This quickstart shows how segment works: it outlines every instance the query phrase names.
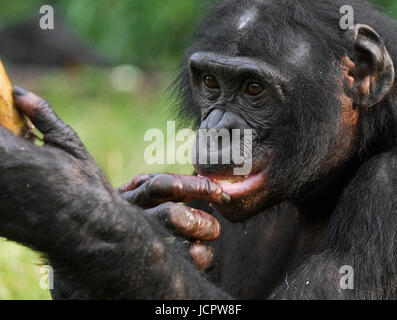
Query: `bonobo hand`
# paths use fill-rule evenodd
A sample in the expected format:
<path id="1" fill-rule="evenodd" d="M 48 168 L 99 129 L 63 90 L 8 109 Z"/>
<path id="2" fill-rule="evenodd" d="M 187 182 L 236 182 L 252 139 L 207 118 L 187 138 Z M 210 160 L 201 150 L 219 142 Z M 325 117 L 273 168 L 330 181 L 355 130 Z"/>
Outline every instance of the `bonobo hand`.
<path id="1" fill-rule="evenodd" d="M 199 210 L 175 202 L 188 202 L 194 200 L 202 200 L 210 203 L 221 204 L 229 201 L 230 197 L 222 191 L 221 187 L 213 182 L 203 177 L 168 174 L 155 174 L 139 175 L 135 177 L 127 184 L 119 188 L 119 191 L 126 200 L 133 204 L 146 208 L 143 212 L 149 216 L 155 217 L 172 232 L 187 239 L 190 255 L 193 261 L 200 269 L 205 270 L 211 268 L 214 258 L 213 248 L 198 241 L 211 241 L 217 239 L 220 234 L 220 224 L 214 217 L 203 211 Z M 193 240 L 192 244 L 189 240 Z"/>
<path id="2" fill-rule="evenodd" d="M 39 97 L 18 87 L 14 87 L 14 93 L 16 105 L 32 122 L 43 135 L 44 145 L 39 146 L 26 139 L 16 136 L 0 125 L 0 234 L 13 240 L 36 246 L 44 245 L 39 233 L 38 226 L 50 235 L 55 232 L 48 224 L 47 219 L 50 213 L 68 233 L 68 227 L 75 228 L 78 224 L 78 217 L 92 211 L 96 207 L 101 207 L 112 201 L 112 188 L 73 130 L 59 119 L 48 103 Z M 75 219 L 73 225 L 65 223 L 66 219 Z M 57 235 L 61 242 L 62 235 Z M 31 230 L 37 230 L 36 234 Z"/>

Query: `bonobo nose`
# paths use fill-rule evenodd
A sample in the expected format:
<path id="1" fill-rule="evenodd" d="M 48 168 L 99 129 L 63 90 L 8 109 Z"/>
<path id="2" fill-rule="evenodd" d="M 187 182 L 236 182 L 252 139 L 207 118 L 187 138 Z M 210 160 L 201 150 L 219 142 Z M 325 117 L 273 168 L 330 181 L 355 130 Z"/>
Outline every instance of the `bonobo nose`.
<path id="1" fill-rule="evenodd" d="M 246 157 L 246 151 L 251 149 L 252 140 L 250 140 L 251 135 L 246 133 L 246 129 L 250 129 L 248 123 L 236 112 L 218 108 L 211 111 L 206 117 L 201 124 L 199 132 L 197 133 L 196 140 L 192 155 L 195 167 L 198 172 L 203 175 L 209 175 L 230 176 L 234 175 L 234 170 L 242 165 L 245 167 L 245 159 L 250 159 Z"/>
<path id="2" fill-rule="evenodd" d="M 238 114 L 234 112 L 221 110 L 216 108 L 215 110 L 211 111 L 209 115 L 204 119 L 200 126 L 200 129 L 212 129 L 219 130 L 224 129 L 228 130 L 237 129 L 243 130 L 245 129 L 249 129 L 249 126 L 245 120 Z"/>

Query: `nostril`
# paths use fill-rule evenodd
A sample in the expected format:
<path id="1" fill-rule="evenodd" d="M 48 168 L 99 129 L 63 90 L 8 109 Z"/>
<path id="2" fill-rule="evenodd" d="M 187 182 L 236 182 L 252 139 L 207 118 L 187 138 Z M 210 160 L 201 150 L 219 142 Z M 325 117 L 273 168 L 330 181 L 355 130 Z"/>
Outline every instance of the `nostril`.
<path id="1" fill-rule="evenodd" d="M 222 118 L 225 112 L 225 111 L 218 109 L 213 109 L 215 110 L 211 111 L 201 124 L 200 129 L 210 129 L 215 128 L 215 127 L 217 124 Z"/>
<path id="2" fill-rule="evenodd" d="M 245 121 L 239 114 L 233 112 L 227 111 L 226 111 L 216 125 L 212 127 L 217 130 L 224 129 L 230 130 L 235 129 L 244 129 L 249 128 L 248 124 Z"/>
<path id="3" fill-rule="evenodd" d="M 200 127 L 201 131 L 197 134 L 197 150 L 199 153 L 201 148 L 214 151 L 217 149 L 220 151 L 226 148 L 230 149 L 231 144 L 233 144 L 236 138 L 241 142 L 245 134 L 245 129 L 250 129 L 248 123 L 238 114 L 233 112 L 220 109 L 214 109 L 203 120 Z M 236 129 L 240 130 L 240 134 L 236 137 L 236 134 L 232 129 Z"/>

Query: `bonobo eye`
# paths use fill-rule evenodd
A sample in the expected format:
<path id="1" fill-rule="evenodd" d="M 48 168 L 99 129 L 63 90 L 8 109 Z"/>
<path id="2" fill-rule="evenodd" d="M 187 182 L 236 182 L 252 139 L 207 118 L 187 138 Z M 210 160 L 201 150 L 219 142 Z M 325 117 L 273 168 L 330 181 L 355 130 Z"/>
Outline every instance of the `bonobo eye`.
<path id="1" fill-rule="evenodd" d="M 205 74 L 202 76 L 202 80 L 205 86 L 210 89 L 219 89 L 219 84 L 217 80 L 213 75 L 209 74 Z"/>
<path id="2" fill-rule="evenodd" d="M 264 89 L 262 85 L 257 82 L 249 80 L 250 81 L 247 81 L 243 89 L 243 92 L 248 95 L 254 97 L 259 95 L 263 93 L 264 91 Z"/>

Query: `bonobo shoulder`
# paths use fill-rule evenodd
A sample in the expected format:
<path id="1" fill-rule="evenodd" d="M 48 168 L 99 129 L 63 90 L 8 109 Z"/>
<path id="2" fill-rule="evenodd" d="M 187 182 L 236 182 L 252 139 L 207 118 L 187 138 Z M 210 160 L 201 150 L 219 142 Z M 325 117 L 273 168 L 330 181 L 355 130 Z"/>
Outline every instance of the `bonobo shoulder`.
<path id="1" fill-rule="evenodd" d="M 393 149 L 387 152 L 382 153 L 371 158 L 362 165 L 356 176 L 361 177 L 361 182 L 381 184 L 385 187 L 391 188 L 397 193 L 397 148 L 393 148 Z"/>

